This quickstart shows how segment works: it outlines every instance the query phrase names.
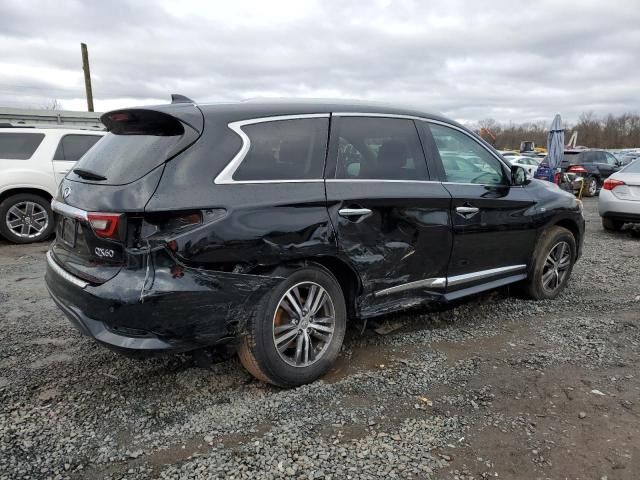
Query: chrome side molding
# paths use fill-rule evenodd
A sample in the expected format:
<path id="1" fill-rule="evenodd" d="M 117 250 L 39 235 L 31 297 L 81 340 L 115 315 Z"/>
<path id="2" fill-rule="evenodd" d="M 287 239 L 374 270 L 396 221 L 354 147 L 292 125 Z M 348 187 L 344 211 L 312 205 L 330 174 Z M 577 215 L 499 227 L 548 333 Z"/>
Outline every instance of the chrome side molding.
<path id="1" fill-rule="evenodd" d="M 408 290 L 421 288 L 442 289 L 452 286 L 455 286 L 474 281 L 492 277 L 496 275 L 520 271 L 526 269 L 526 264 L 509 266 L 479 271 L 450 277 L 443 277 L 429 278 L 398 285 L 381 290 L 374 293 L 374 297 L 379 297 Z"/>
<path id="2" fill-rule="evenodd" d="M 522 265 L 517 265 L 502 267 L 474 272 L 450 277 L 448 277 L 447 286 L 454 286 L 491 277 L 499 274 L 515 272 L 526 269 L 526 264 L 520 264 Z"/>
<path id="3" fill-rule="evenodd" d="M 407 283 L 388 288 L 375 292 L 374 296 L 379 297 L 408 290 L 422 288 L 442 288 L 446 287 L 446 277 L 438 277 L 436 278 L 430 278 Z"/>

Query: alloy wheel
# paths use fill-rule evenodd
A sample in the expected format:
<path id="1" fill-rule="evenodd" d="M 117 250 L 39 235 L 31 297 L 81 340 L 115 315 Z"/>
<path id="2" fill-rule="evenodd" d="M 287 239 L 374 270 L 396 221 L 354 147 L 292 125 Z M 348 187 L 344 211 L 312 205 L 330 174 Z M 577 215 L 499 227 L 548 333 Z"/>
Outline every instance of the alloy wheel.
<path id="1" fill-rule="evenodd" d="M 8 229 L 15 235 L 20 238 L 33 238 L 38 237 L 41 233 L 47 229 L 49 222 L 49 216 L 45 208 L 35 202 L 29 201 L 21 201 L 10 207 L 5 216 L 5 222 Z"/>
<path id="2" fill-rule="evenodd" d="M 273 319 L 273 341 L 280 358 L 288 364 L 295 367 L 307 367 L 320 360 L 330 345 L 335 329 L 335 311 L 332 299 L 326 290 L 315 282 L 303 282 L 295 285 L 287 290 L 278 303 Z"/>
<path id="3" fill-rule="evenodd" d="M 567 242 L 561 241 L 554 246 L 550 251 L 545 261 L 542 274 L 542 285 L 545 290 L 550 291 L 554 291 L 562 285 L 568 273 L 571 266 L 571 259 L 572 255 L 570 246 Z"/>
<path id="4" fill-rule="evenodd" d="M 588 191 L 591 196 L 594 196 L 597 192 L 597 183 L 596 179 L 592 179 L 589 183 L 588 187 Z"/>

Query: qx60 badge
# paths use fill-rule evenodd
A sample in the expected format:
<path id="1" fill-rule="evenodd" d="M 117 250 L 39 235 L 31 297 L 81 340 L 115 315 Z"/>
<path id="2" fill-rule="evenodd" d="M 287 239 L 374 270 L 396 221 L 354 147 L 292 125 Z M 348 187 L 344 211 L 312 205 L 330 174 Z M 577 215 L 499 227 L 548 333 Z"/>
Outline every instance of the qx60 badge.
<path id="1" fill-rule="evenodd" d="M 113 258 L 115 253 L 113 249 L 102 248 L 100 247 L 95 247 L 94 250 L 95 254 L 99 257 L 106 258 Z"/>

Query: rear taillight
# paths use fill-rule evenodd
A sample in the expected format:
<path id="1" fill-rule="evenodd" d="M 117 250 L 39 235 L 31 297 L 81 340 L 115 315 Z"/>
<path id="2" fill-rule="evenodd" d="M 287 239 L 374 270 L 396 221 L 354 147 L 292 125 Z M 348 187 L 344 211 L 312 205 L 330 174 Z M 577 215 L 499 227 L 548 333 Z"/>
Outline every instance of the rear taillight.
<path id="1" fill-rule="evenodd" d="M 625 184 L 626 183 L 620 180 L 608 178 L 609 179 L 606 179 L 602 187 L 606 190 L 612 190 L 617 187 Z"/>
<path id="2" fill-rule="evenodd" d="M 122 216 L 121 214 L 106 213 L 98 212 L 92 212 L 87 214 L 87 218 L 92 228 L 97 236 L 104 238 L 116 239 L 119 238 L 119 231 L 118 231 L 120 220 Z"/>
<path id="3" fill-rule="evenodd" d="M 568 167 L 567 172 L 574 173 L 587 173 L 587 170 L 582 166 L 578 165 L 575 165 Z"/>
<path id="4" fill-rule="evenodd" d="M 139 235 L 141 240 L 152 240 L 156 241 L 169 242 L 203 225 L 210 224 L 218 221 L 226 216 L 226 209 L 208 209 L 206 210 L 175 212 L 157 212 L 145 214 L 141 227 Z"/>

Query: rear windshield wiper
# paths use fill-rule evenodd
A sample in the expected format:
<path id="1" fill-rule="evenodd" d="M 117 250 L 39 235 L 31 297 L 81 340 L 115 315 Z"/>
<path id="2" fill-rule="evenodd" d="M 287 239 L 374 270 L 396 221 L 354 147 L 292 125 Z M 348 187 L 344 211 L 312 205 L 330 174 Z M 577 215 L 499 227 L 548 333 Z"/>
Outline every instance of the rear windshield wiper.
<path id="1" fill-rule="evenodd" d="M 90 180 L 103 181 L 108 179 L 102 175 L 96 173 L 91 171 L 80 168 L 75 168 L 74 167 L 73 172 L 84 179 Z"/>

